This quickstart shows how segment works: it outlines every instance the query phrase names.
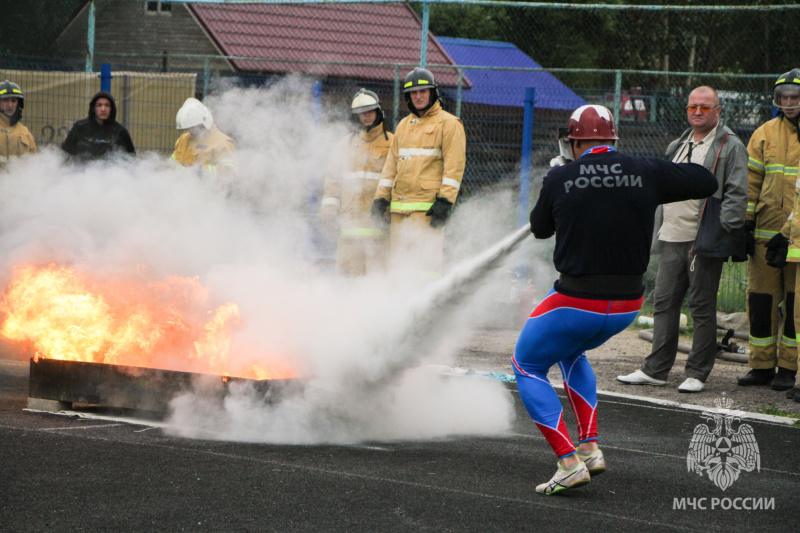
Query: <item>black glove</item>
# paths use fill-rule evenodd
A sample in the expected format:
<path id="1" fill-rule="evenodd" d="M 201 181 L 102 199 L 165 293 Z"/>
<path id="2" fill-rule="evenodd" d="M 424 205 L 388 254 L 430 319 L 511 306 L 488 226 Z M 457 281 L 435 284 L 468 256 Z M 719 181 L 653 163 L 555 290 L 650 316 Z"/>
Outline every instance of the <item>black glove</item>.
<path id="1" fill-rule="evenodd" d="M 374 199 L 370 214 L 375 226 L 385 231 L 389 230 L 389 223 L 386 217 L 386 212 L 389 207 L 390 203 L 387 199 Z"/>
<path id="2" fill-rule="evenodd" d="M 747 220 L 744 225 L 745 231 L 745 249 L 747 256 L 751 256 L 751 257 L 755 255 L 755 238 L 754 233 L 756 225 L 755 220 Z"/>
<path id="3" fill-rule="evenodd" d="M 781 268 L 786 265 L 787 261 L 788 247 L 790 241 L 780 233 L 778 233 L 767 242 L 766 247 L 767 247 L 766 256 L 767 264 L 772 267 Z"/>
<path id="4" fill-rule="evenodd" d="M 444 226 L 451 213 L 453 204 L 447 200 L 442 198 L 437 198 L 430 209 L 426 213 L 426 215 L 431 217 L 430 226 L 436 228 Z"/>

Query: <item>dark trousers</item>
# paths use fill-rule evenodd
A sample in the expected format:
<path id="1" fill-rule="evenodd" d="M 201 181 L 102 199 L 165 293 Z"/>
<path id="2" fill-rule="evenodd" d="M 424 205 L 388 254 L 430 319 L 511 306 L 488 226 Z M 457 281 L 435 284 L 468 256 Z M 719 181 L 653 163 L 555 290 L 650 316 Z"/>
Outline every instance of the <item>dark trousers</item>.
<path id="1" fill-rule="evenodd" d="M 676 358 L 679 339 L 679 323 L 681 306 L 688 290 L 689 294 L 689 305 L 694 327 L 693 343 L 685 369 L 686 376 L 705 382 L 713 367 L 716 355 L 717 335 L 716 310 L 717 294 L 724 258 L 689 257 L 693 242 L 680 243 L 664 242 L 657 273 L 654 291 L 654 325 L 652 353 L 646 357 L 642 367 L 644 373 L 656 379 L 666 380 Z"/>

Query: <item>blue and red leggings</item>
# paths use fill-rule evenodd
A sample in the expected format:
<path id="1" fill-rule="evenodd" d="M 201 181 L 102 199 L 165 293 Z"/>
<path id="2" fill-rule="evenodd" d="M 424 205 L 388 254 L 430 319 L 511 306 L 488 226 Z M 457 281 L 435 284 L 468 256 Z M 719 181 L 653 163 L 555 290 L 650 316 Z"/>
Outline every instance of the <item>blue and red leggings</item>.
<path id="1" fill-rule="evenodd" d="M 512 361 L 521 398 L 528 412 L 559 458 L 574 454 L 576 450 L 565 425 L 561 401 L 547 378 L 548 371 L 557 362 L 563 376 L 565 392 L 578 423 L 579 442 L 597 440 L 596 409 L 597 405 L 596 378 L 584 352 L 599 346 L 632 323 L 641 307 L 643 299 L 631 300 L 596 300 L 571 297 L 552 290 L 545 299 L 537 306 L 524 326 L 518 339 Z"/>

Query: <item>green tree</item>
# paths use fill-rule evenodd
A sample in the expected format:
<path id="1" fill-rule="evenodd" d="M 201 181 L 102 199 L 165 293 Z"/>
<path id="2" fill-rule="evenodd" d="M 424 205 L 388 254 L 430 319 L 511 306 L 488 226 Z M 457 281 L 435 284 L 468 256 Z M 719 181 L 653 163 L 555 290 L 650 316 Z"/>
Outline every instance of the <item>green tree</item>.
<path id="1" fill-rule="evenodd" d="M 500 6 L 439 4 L 432 4 L 430 8 L 430 29 L 434 35 L 465 38 L 480 40 L 503 41 L 506 29 L 510 22 L 510 17 L 505 8 Z M 412 5 L 421 17 L 422 14 L 422 4 L 416 3 Z"/>
<path id="2" fill-rule="evenodd" d="M 51 45 L 77 13 L 89 1 L 85 0 L 0 0 L 0 11 L 3 15 L 0 19 L 0 54 L 37 55 L 47 55 Z"/>

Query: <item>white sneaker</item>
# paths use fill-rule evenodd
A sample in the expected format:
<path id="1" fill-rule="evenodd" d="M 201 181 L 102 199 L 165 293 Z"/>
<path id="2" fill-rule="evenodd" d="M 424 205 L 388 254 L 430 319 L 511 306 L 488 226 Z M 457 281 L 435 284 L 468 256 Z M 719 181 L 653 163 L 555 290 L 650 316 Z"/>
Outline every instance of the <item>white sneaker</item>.
<path id="1" fill-rule="evenodd" d="M 695 378 L 687 378 L 678 388 L 678 392 L 687 392 L 687 393 L 703 391 L 705 387 L 705 383 Z"/>
<path id="2" fill-rule="evenodd" d="M 665 380 L 658 380 L 649 376 L 639 369 L 634 372 L 624 376 L 616 376 L 618 381 L 629 384 L 641 384 L 657 386 L 664 386 L 668 382 Z"/>
<path id="3" fill-rule="evenodd" d="M 592 477 L 603 473 L 606 467 L 603 454 L 600 449 L 596 449 L 590 452 L 584 452 L 578 451 L 577 455 L 581 462 L 585 464 Z"/>
<path id="4" fill-rule="evenodd" d="M 579 462 L 573 469 L 569 470 L 564 469 L 559 462 L 557 472 L 549 482 L 536 486 L 537 493 L 549 495 L 554 494 L 567 489 L 576 488 L 588 484 L 592 479 L 585 463 Z"/>

